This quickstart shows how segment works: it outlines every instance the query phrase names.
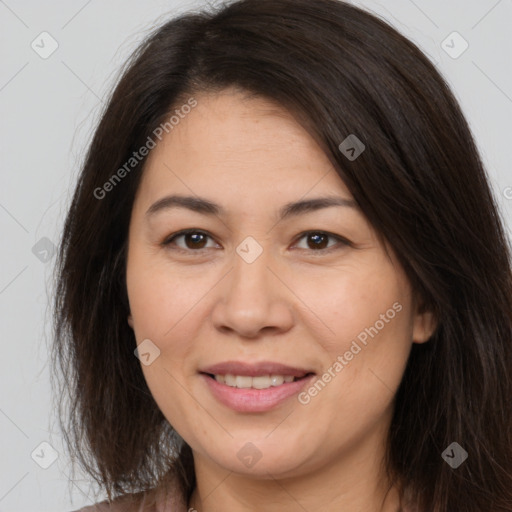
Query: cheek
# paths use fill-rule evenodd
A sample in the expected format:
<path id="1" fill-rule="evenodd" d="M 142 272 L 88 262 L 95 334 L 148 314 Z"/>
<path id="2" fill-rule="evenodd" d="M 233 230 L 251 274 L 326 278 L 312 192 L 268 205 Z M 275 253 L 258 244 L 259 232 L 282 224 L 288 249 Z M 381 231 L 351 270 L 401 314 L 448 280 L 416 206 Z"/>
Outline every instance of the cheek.
<path id="1" fill-rule="evenodd" d="M 388 407 L 400 383 L 411 347 L 412 326 L 409 288 L 403 274 L 396 272 L 395 267 L 381 260 L 379 265 L 374 265 L 372 270 L 365 271 L 364 267 L 340 270 L 335 278 L 331 275 L 315 279 L 315 289 L 311 285 L 311 280 L 305 280 L 296 292 L 320 318 L 321 322 L 311 317 L 320 326 L 317 337 L 325 352 L 324 365 L 325 379 L 328 383 L 318 394 L 321 398 L 311 397 L 319 415 L 325 406 L 337 420 L 332 420 L 345 424 L 346 417 L 359 418 L 361 425 L 372 416 L 376 419 Z M 316 393 L 316 389 L 311 389 L 312 395 Z M 304 396 L 305 402 L 310 397 Z M 348 416 L 343 415 L 349 410 Z"/>
<path id="2" fill-rule="evenodd" d="M 138 344 L 147 339 L 151 340 L 160 350 L 159 356 L 151 366 L 143 366 L 143 370 L 149 385 L 157 396 L 163 384 L 167 390 L 171 388 L 179 393 L 181 383 L 196 373 L 192 363 L 195 346 L 194 341 L 200 338 L 198 331 L 204 325 L 204 321 L 198 321 L 198 317 L 203 317 L 207 314 L 204 309 L 208 292 L 213 288 L 217 280 L 215 275 L 199 274 L 196 268 L 188 274 L 184 272 L 148 254 L 145 250 L 134 247 L 129 258 L 127 268 L 127 286 L 131 313 L 133 320 L 135 334 Z"/>
<path id="3" fill-rule="evenodd" d="M 308 309 L 307 315 L 311 320 L 310 325 L 318 326 L 316 333 L 318 340 L 330 354 L 340 354 L 349 349 L 352 341 L 358 339 L 363 343 L 378 331 L 379 339 L 401 340 L 408 339 L 407 332 L 411 329 L 409 304 L 410 300 L 407 284 L 402 275 L 397 273 L 394 267 L 383 260 L 370 266 L 348 267 L 321 272 L 314 276 L 306 275 L 294 283 L 294 290 Z"/>
<path id="4" fill-rule="evenodd" d="M 193 330 L 194 324 L 191 320 L 195 311 L 193 307 L 197 302 L 201 291 L 191 292 L 189 287 L 178 278 L 153 266 L 136 265 L 137 259 L 133 257 L 133 267 L 127 269 L 127 284 L 135 335 L 138 343 L 146 339 L 151 340 L 158 348 L 159 354 L 150 365 L 141 364 L 143 374 L 152 395 L 162 413 L 179 433 L 190 430 L 187 419 L 196 414 L 194 401 L 190 399 L 190 394 L 185 391 L 191 371 L 184 362 L 188 361 L 193 347 L 191 340 L 195 336 Z"/>
<path id="5" fill-rule="evenodd" d="M 134 327 L 137 338 L 143 337 L 157 340 L 161 343 L 168 338 L 177 338 L 177 334 L 187 323 L 189 316 L 193 316 L 195 307 L 208 290 L 208 283 L 199 279 L 188 279 L 174 268 L 161 264 L 151 264 L 151 256 L 134 248 L 129 260 L 127 270 L 127 287 L 131 313 L 134 321 Z"/>

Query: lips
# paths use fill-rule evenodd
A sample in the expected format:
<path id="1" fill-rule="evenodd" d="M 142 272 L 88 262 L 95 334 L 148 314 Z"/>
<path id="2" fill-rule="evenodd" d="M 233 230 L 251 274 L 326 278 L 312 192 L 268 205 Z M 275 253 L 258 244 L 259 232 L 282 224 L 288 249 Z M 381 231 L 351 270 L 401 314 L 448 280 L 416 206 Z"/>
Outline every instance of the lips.
<path id="1" fill-rule="evenodd" d="M 313 378 L 315 373 L 308 369 L 269 362 L 264 362 L 253 364 L 241 362 L 229 361 L 202 368 L 200 373 L 211 394 L 222 404 L 238 412 L 265 412 L 277 406 L 286 400 L 299 393 Z"/>

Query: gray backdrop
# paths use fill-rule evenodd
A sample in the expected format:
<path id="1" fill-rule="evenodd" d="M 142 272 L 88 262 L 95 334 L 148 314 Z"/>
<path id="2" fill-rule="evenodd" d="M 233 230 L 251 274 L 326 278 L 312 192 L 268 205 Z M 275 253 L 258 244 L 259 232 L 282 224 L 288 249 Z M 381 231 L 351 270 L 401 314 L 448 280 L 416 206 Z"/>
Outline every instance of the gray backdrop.
<path id="1" fill-rule="evenodd" d="M 120 66 L 128 55 L 152 28 L 178 12 L 207 2 L 170 0 L 126 1 L 75 0 L 71 1 L 0 0 L 0 29 L 2 65 L 0 71 L 1 166 L 0 209 L 1 246 L 0 259 L 1 362 L 0 385 L 0 512 L 69 511 L 92 502 L 94 488 L 86 477 L 69 482 L 70 460 L 65 451 L 55 419 L 49 379 L 48 348 L 50 337 L 48 302 L 54 251 L 74 181 L 103 101 L 115 80 Z M 438 66 L 454 90 L 468 119 L 482 154 L 508 229 L 512 226 L 512 143 L 510 121 L 512 114 L 511 34 L 512 0 L 395 0 L 381 1 L 363 0 L 353 2 L 379 14 L 421 47 Z"/>

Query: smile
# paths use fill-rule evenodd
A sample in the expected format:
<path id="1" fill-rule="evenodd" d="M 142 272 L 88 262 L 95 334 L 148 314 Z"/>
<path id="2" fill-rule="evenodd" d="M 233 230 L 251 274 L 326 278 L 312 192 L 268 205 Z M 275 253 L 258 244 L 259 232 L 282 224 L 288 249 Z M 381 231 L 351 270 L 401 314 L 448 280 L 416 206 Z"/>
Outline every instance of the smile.
<path id="1" fill-rule="evenodd" d="M 228 375 L 214 375 L 214 376 L 216 381 L 231 387 L 234 387 L 244 389 L 250 388 L 257 389 L 266 389 L 279 386 L 286 382 L 287 383 L 292 382 L 298 378 L 290 375 L 266 375 L 254 377 L 248 376 L 226 374 Z"/>
<path id="2" fill-rule="evenodd" d="M 216 401 L 232 410 L 243 413 L 260 413 L 272 410 L 298 394 L 311 382 L 316 374 L 308 373 L 302 377 L 296 377 L 289 375 L 263 375 L 252 377 L 245 375 L 215 374 L 200 373 L 201 377 L 205 383 L 210 394 Z"/>

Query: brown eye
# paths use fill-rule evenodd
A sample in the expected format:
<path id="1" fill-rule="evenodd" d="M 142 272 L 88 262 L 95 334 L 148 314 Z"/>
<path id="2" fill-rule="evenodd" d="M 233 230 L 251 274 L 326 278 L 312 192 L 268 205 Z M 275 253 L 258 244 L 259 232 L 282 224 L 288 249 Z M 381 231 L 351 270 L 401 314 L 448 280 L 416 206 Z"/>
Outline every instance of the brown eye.
<path id="1" fill-rule="evenodd" d="M 323 251 L 328 252 L 335 249 L 340 249 L 339 245 L 344 246 L 350 246 L 349 242 L 338 236 L 330 233 L 310 231 L 302 234 L 299 240 L 306 239 L 306 247 L 300 247 L 301 249 L 319 252 Z M 329 239 L 339 242 L 329 245 Z"/>
<path id="2" fill-rule="evenodd" d="M 184 235 L 185 244 L 188 248 L 199 249 L 204 248 L 206 239 L 206 235 L 199 233 L 188 233 Z"/>
<path id="3" fill-rule="evenodd" d="M 324 249 L 327 247 L 328 243 L 329 236 L 322 233 L 318 233 L 320 234 L 313 234 L 307 235 L 308 244 L 309 248 L 314 249 Z"/>
<path id="4" fill-rule="evenodd" d="M 185 252 L 199 252 L 213 247 L 207 247 L 208 239 L 214 240 L 208 233 L 194 229 L 190 229 L 181 231 L 172 235 L 162 242 L 162 246 Z M 350 242 L 337 235 L 330 233 L 318 231 L 310 231 L 302 234 L 298 240 L 306 239 L 306 247 L 298 247 L 302 250 L 305 250 L 310 252 L 327 253 L 333 250 L 338 250 L 344 247 L 351 246 Z M 335 241 L 329 245 L 329 240 Z M 183 240 L 183 242 L 178 243 L 179 240 Z"/>
<path id="5" fill-rule="evenodd" d="M 181 249 L 185 251 L 190 250 L 201 250 L 207 248 L 206 246 L 208 238 L 212 238 L 208 234 L 201 231 L 195 230 L 186 230 L 175 234 L 165 240 L 162 245 L 166 246 L 175 245 L 179 249 Z M 184 246 L 180 244 L 176 243 L 176 241 L 182 239 L 184 242 Z"/>

